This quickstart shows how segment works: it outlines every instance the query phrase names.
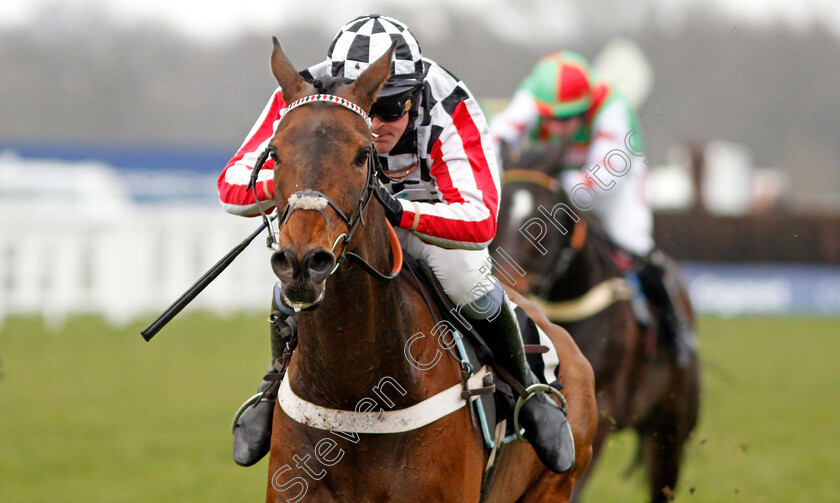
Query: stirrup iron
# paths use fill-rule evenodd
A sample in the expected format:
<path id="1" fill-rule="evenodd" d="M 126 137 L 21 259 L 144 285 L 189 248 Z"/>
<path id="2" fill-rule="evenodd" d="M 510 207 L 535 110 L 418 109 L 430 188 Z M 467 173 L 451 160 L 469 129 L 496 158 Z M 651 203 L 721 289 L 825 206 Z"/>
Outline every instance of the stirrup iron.
<path id="1" fill-rule="evenodd" d="M 264 392 L 258 392 L 243 403 L 236 412 L 233 418 L 231 425 L 231 432 L 234 433 L 239 419 L 246 409 L 251 406 L 258 402 L 262 399 L 265 394 Z"/>
<path id="2" fill-rule="evenodd" d="M 536 383 L 527 387 L 525 390 L 527 394 L 525 397 L 519 396 L 514 408 L 513 419 L 513 425 L 516 436 L 522 443 L 530 443 L 522 435 L 523 428 L 519 425 L 519 416 L 522 406 L 530 399 L 540 392 L 547 392 L 553 394 L 558 397 L 561 403 L 560 409 L 563 414 L 567 415 L 568 404 L 565 398 L 561 392 L 548 384 Z"/>

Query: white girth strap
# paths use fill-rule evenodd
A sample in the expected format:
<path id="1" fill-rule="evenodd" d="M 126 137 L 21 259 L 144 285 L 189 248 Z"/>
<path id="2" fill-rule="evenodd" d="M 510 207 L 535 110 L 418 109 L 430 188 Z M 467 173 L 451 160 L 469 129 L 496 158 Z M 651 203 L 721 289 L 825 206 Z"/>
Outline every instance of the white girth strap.
<path id="1" fill-rule="evenodd" d="M 632 289 L 624 278 L 616 277 L 604 281 L 591 289 L 581 297 L 568 301 L 550 302 L 531 296 L 530 300 L 537 304 L 547 317 L 554 322 L 565 321 L 569 322 L 581 320 L 602 311 L 613 303 L 622 300 L 629 300 L 633 294 Z"/>
<path id="2" fill-rule="evenodd" d="M 339 431 L 362 434 L 390 434 L 406 432 L 423 427 L 464 407 L 467 401 L 461 397 L 462 388 L 460 383 L 436 394 L 419 403 L 404 409 L 385 411 L 360 412 L 332 409 L 320 406 L 304 400 L 295 394 L 291 389 L 288 377 L 282 381 L 278 394 L 278 403 L 285 413 L 295 421 L 313 428 L 330 431 Z M 487 370 L 485 366 L 467 380 L 470 389 L 481 387 L 483 378 Z M 479 398 L 475 395 L 471 400 Z"/>

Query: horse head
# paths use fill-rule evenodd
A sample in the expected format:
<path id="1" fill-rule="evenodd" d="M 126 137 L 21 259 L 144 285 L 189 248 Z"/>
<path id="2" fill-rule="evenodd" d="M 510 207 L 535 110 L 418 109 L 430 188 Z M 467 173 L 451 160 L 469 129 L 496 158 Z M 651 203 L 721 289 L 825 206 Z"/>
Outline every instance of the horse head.
<path id="1" fill-rule="evenodd" d="M 275 39 L 270 66 L 288 105 L 267 148 L 274 162 L 274 191 L 277 208 L 282 210 L 276 251 L 271 258 L 272 269 L 283 285 L 284 300 L 296 310 L 316 308 L 324 298 L 326 280 L 336 269 L 344 253 L 358 245 L 360 224 L 364 225 L 365 212 L 372 196 L 375 171 L 373 142 L 366 113 L 376 98 L 378 91 L 389 76 L 394 46 L 365 70 L 352 84 L 346 85 L 338 78 L 316 84 L 318 88 L 306 82 L 297 72 Z"/>
<path id="2" fill-rule="evenodd" d="M 571 202 L 560 181 L 562 148 L 552 145 L 536 145 L 514 155 L 503 146 L 501 154 L 505 170 L 503 174 L 503 194 L 499 208 L 498 233 L 494 243 L 494 254 L 498 256 L 500 249 L 520 265 L 526 274 L 523 280 L 510 285 L 521 293 L 529 293 L 539 288 L 539 283 L 559 260 L 564 250 L 570 249 L 574 226 L 580 219 L 571 206 Z"/>

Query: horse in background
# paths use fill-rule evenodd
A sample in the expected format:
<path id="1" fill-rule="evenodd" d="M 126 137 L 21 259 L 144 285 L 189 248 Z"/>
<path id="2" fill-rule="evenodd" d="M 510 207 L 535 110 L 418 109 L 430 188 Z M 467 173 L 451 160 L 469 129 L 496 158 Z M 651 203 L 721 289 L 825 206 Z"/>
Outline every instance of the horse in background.
<path id="1" fill-rule="evenodd" d="M 431 362 L 439 352 L 437 336 L 415 340 L 417 334 L 435 335 L 435 315 L 410 274 L 400 273 L 401 251 L 380 204 L 372 203 L 376 167 L 370 130 L 359 110 L 368 111 L 382 83 L 388 78 L 394 48 L 368 67 L 352 85 L 332 81 L 319 91 L 327 98 L 295 103 L 316 95 L 316 89 L 301 78 L 276 41 L 271 60 L 272 71 L 290 104 L 268 146 L 274 163 L 275 202 L 281 213 L 276 252 L 271 257 L 272 269 L 282 282 L 287 303 L 299 310 L 297 347 L 289 363 L 274 414 L 266 501 L 372 501 L 479 502 L 482 477 L 490 453 L 471 422 L 469 404 L 412 431 L 383 431 L 395 412 L 406 422 L 416 418 L 403 412 L 461 383 L 460 362 L 445 357 L 432 367 L 422 371 L 404 356 L 407 342 L 416 361 Z M 592 368 L 562 328 L 546 325 L 547 332 L 559 349 L 560 379 L 564 382 L 577 459 L 571 471 L 561 475 L 546 470 L 529 445 L 513 442 L 496 452 L 496 476 L 482 502 L 569 502 L 576 484 L 588 465 L 597 419 Z M 293 405 L 284 404 L 283 397 L 295 396 Z"/>
<path id="2" fill-rule="evenodd" d="M 639 445 L 636 461 L 644 464 L 651 502 L 670 501 L 677 483 L 684 444 L 697 421 L 700 394 L 699 363 L 695 356 L 685 369 L 676 365 L 666 345 L 658 338 L 653 306 L 644 305 L 626 279 L 628 266 L 615 259 L 624 256 L 599 231 L 597 220 L 589 214 L 574 212 L 570 199 L 560 184 L 560 148 L 535 146 L 512 159 L 509 150 L 503 149 L 503 195 L 499 210 L 499 232 L 490 250 L 497 264 L 513 263 L 522 275 L 497 273 L 497 277 L 521 293 L 530 295 L 552 321 L 567 329 L 595 370 L 599 425 L 593 444 L 593 466 L 596 461 L 606 438 L 613 431 L 631 428 L 637 433 Z M 681 284 L 682 300 L 687 312 L 691 312 L 687 291 Z M 541 238 L 539 248 L 532 241 L 538 234 Z M 669 266 L 676 273 L 676 264 L 671 260 Z M 529 223 L 544 229 L 528 229 Z M 591 469 L 577 487 L 582 487 Z"/>

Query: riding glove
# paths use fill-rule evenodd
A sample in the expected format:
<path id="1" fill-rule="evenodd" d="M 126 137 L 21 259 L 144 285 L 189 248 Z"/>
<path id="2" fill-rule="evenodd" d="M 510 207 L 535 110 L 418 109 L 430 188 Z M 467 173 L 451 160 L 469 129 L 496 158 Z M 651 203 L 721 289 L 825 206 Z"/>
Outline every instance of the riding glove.
<path id="1" fill-rule="evenodd" d="M 402 206 L 398 200 L 386 189 L 384 185 L 380 182 L 377 186 L 376 193 L 376 197 L 382 204 L 388 221 L 394 226 L 398 226 L 401 221 L 403 211 Z"/>

